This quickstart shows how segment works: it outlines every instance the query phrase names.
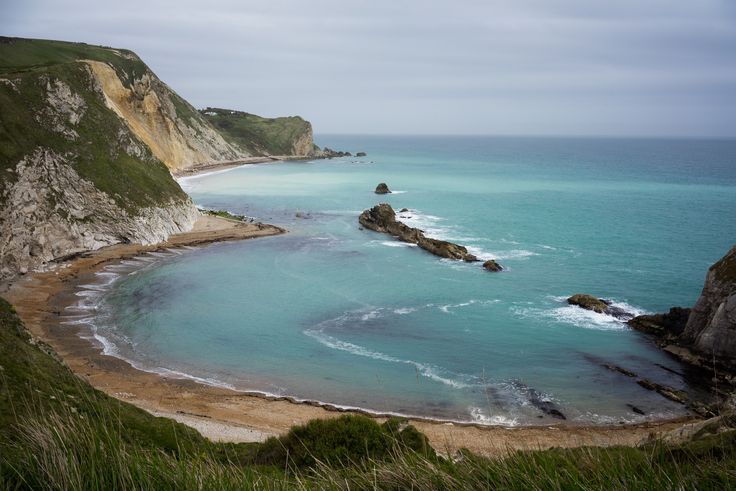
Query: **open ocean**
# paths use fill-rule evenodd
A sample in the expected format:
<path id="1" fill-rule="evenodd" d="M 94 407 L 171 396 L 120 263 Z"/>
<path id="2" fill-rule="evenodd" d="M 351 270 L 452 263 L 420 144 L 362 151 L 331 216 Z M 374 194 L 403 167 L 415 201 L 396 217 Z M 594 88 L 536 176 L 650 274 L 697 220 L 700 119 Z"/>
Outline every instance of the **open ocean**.
<path id="1" fill-rule="evenodd" d="M 567 138 L 319 136 L 316 143 L 338 149 L 368 152 L 367 157 L 247 166 L 180 181 L 199 206 L 243 214 L 290 229 L 288 235 L 149 255 L 105 269 L 96 283 L 79 292 L 80 307 L 95 314 L 81 321 L 91 325 L 107 350 L 144 369 L 201 379 L 210 383 L 376 411 L 502 425 L 546 424 L 558 421 L 538 409 L 539 401 L 553 403 L 573 423 L 619 423 L 682 415 L 683 407 L 637 385 L 633 379 L 602 367 L 609 362 L 674 388 L 687 388 L 682 367 L 641 334 L 610 317 L 567 305 L 564 298 L 579 291 L 606 298 L 635 314 L 662 311 L 674 305 L 692 306 L 700 292 L 707 269 L 736 242 L 736 141 Z M 480 265 L 443 260 L 385 235 L 358 229 L 358 213 L 380 202 L 389 202 L 409 225 L 424 229 L 427 236 L 455 241 L 482 258 L 496 258 L 507 270 L 489 274 Z M 381 197 L 372 193 L 378 182 L 386 182 L 395 193 Z M 636 414 L 630 404 L 647 414 Z"/>

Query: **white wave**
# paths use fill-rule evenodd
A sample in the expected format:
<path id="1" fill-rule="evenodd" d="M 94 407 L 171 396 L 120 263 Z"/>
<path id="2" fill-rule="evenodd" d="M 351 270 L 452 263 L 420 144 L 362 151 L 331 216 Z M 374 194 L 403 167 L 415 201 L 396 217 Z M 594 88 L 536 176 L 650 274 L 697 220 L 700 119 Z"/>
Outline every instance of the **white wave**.
<path id="1" fill-rule="evenodd" d="M 490 416 L 485 414 L 481 408 L 477 407 L 471 406 L 469 412 L 473 421 L 481 424 L 488 425 L 507 426 L 511 427 L 519 425 L 517 419 L 502 415 L 496 415 Z"/>
<path id="2" fill-rule="evenodd" d="M 443 305 L 438 307 L 440 311 L 447 313 L 451 313 L 451 309 L 456 309 L 476 304 L 486 305 L 491 304 L 498 303 L 501 301 L 497 299 L 491 300 L 480 300 L 472 299 L 468 301 L 455 304 L 449 304 Z"/>
<path id="3" fill-rule="evenodd" d="M 394 313 L 398 315 L 404 315 L 412 313 L 417 311 L 417 308 L 413 307 L 407 307 L 403 308 L 398 308 L 393 310 Z"/>
<path id="4" fill-rule="evenodd" d="M 381 314 L 383 309 L 377 309 L 370 311 L 362 315 L 360 319 L 365 322 L 366 321 L 374 319 L 381 317 Z"/>
<path id="5" fill-rule="evenodd" d="M 391 194 L 404 194 L 408 192 L 405 190 L 393 190 L 392 189 Z"/>
<path id="6" fill-rule="evenodd" d="M 441 376 L 439 368 L 429 365 L 411 360 L 407 360 L 401 359 L 348 342 L 340 340 L 332 336 L 325 334 L 320 330 L 304 330 L 304 334 L 316 340 L 325 346 L 355 355 L 388 362 L 392 363 L 407 364 L 415 367 L 418 373 L 425 377 L 457 389 L 466 388 L 473 385 L 450 378 Z"/>
<path id="7" fill-rule="evenodd" d="M 390 247 L 417 247 L 417 244 L 399 241 L 380 241 L 379 243 L 382 245 Z"/>

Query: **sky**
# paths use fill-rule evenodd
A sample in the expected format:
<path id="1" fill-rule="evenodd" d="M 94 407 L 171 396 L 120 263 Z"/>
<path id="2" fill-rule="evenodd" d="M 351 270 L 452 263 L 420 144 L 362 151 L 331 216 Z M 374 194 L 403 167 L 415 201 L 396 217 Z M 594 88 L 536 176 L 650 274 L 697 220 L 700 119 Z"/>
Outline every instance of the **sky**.
<path id="1" fill-rule="evenodd" d="M 77 41 L 131 49 L 164 81 L 196 107 L 225 107 L 267 116 L 299 115 L 311 121 L 316 133 L 564 135 L 736 137 L 736 0 L 371 0 L 196 0 L 161 1 L 117 0 L 0 0 L 0 35 Z"/>

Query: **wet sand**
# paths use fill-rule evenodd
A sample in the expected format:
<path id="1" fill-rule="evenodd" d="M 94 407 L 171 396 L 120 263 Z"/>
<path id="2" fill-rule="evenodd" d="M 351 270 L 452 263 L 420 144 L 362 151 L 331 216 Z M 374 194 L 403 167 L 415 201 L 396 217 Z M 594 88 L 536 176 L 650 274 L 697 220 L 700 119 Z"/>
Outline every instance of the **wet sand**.
<path id="1" fill-rule="evenodd" d="M 100 346 L 79 336 L 86 333 L 83 327 L 60 324 L 64 308 L 79 299 L 74 295 L 78 285 L 89 281 L 95 272 L 112 263 L 148 252 L 186 246 L 198 246 L 216 242 L 257 238 L 285 233 L 283 229 L 270 225 L 245 223 L 204 215 L 190 232 L 173 236 L 165 243 L 148 246 L 132 244 L 117 245 L 86 253 L 49 271 L 28 274 L 0 287 L 0 294 L 13 304 L 29 331 L 52 346 L 72 371 L 95 387 L 117 398 L 134 404 L 156 415 L 170 417 L 195 428 L 208 438 L 219 441 L 261 441 L 269 436 L 285 433 L 292 426 L 316 418 L 336 417 L 344 412 L 333 408 L 293 402 L 284 398 L 270 398 L 202 384 L 191 380 L 172 378 L 138 370 L 123 360 L 103 354 Z M 508 427 L 451 424 L 426 420 L 412 420 L 412 424 L 425 433 L 438 451 L 451 454 L 463 447 L 484 455 L 502 455 L 514 450 L 559 447 L 633 445 L 680 428 L 693 419 L 632 425 L 592 426 L 571 425 Z"/>

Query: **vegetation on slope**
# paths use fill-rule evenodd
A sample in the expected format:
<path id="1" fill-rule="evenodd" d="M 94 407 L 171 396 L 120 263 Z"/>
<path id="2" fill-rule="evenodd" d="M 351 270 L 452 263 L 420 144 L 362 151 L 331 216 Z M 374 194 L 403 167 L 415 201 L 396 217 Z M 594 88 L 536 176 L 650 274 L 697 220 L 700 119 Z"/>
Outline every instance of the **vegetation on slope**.
<path id="1" fill-rule="evenodd" d="M 312 131 L 311 124 L 298 116 L 271 118 L 266 118 L 244 112 L 225 109 L 209 107 L 200 111 L 207 120 L 220 131 L 227 140 L 242 147 L 254 155 L 302 155 L 316 150 L 312 140 Z"/>
<path id="2" fill-rule="evenodd" d="M 369 418 L 351 415 L 324 421 L 313 421 L 265 444 L 216 444 L 208 441 L 191 429 L 167 419 L 156 417 L 93 389 L 63 366 L 48 348 L 30 337 L 8 303 L 0 298 L 0 488 L 7 489 L 307 489 L 728 489 L 736 486 L 736 432 L 713 432 L 685 445 L 671 446 L 655 442 L 640 448 L 588 448 L 515 453 L 504 459 L 490 460 L 465 452 L 453 461 L 439 457 L 428 447 L 426 438 L 410 426 L 403 428 L 398 420 L 390 420 L 381 426 Z"/>
<path id="3" fill-rule="evenodd" d="M 18 162 L 41 147 L 52 150 L 63 157 L 81 177 L 92 182 L 97 188 L 105 192 L 123 208 L 132 211 L 144 207 L 166 204 L 173 199 L 184 200 L 186 195 L 172 178 L 163 163 L 154 157 L 146 146 L 135 139 L 117 115 L 106 107 L 85 65 L 74 60 L 80 57 L 87 59 L 115 59 L 113 66 L 125 72 L 128 79 L 147 67 L 132 53 L 80 44 L 49 41 L 3 39 L 0 43 L 0 144 L 0 206 L 4 201 L 3 188 L 7 189 L 18 177 L 14 171 Z M 56 112 L 48 100 L 50 87 L 65 92 L 67 88 L 78 97 L 70 96 L 74 103 L 74 108 L 64 101 L 56 103 L 60 111 Z M 73 114 L 81 114 L 77 122 L 72 123 Z"/>

